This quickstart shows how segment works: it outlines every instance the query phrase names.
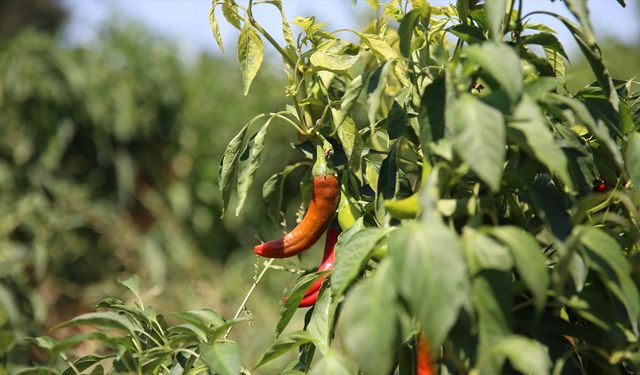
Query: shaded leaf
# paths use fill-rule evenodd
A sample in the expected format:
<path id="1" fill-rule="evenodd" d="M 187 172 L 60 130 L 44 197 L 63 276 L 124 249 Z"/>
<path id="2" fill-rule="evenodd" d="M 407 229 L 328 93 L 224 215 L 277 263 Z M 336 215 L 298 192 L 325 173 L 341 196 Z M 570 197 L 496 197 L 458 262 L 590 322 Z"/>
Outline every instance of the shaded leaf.
<path id="1" fill-rule="evenodd" d="M 238 196 L 238 200 L 236 208 L 236 215 L 238 215 L 243 207 L 249 190 L 253 182 L 254 177 L 260 165 L 260 160 L 264 144 L 265 137 L 270 124 L 273 117 L 270 117 L 262 127 L 255 133 L 248 140 L 244 150 L 239 158 L 237 192 Z"/>
<path id="2" fill-rule="evenodd" d="M 222 197 L 222 210 L 221 217 L 224 216 L 225 211 L 231 196 L 232 191 L 231 186 L 233 182 L 235 172 L 238 166 L 238 162 L 240 155 L 240 151 L 244 138 L 251 123 L 250 120 L 229 143 L 226 148 L 221 161 L 218 173 L 218 181 Z"/>
<path id="3" fill-rule="evenodd" d="M 338 330 L 349 355 L 354 358 L 361 371 L 367 374 L 388 374 L 391 368 L 393 359 L 390 353 L 394 350 L 397 334 L 397 321 L 394 304 L 396 296 L 393 289 L 389 283 L 389 270 L 390 262 L 383 261 L 372 277 L 366 279 L 359 283 L 347 294 L 338 324 Z"/>
<path id="4" fill-rule="evenodd" d="M 635 132 L 628 135 L 625 153 L 625 165 L 629 176 L 636 190 L 640 190 L 640 133 Z"/>
<path id="5" fill-rule="evenodd" d="M 410 222 L 393 232 L 389 241 L 389 255 L 392 261 L 393 274 L 388 280 L 392 280 L 397 290 L 408 303 L 413 313 L 418 319 L 432 347 L 438 347 L 443 341 L 456 320 L 461 306 L 469 298 L 468 294 L 469 288 L 466 269 L 461 247 L 457 236 L 438 219 L 434 218 L 429 221 L 420 223 Z"/>
<path id="6" fill-rule="evenodd" d="M 550 171 L 558 176 L 564 185 L 570 189 L 574 188 L 568 167 L 568 161 L 564 153 L 555 141 L 552 133 L 545 123 L 545 119 L 538 106 L 528 95 L 525 95 L 514 111 L 513 116 L 513 120 L 508 122 L 507 131 L 507 136 L 534 156 L 547 167 Z"/>
<path id="7" fill-rule="evenodd" d="M 544 308 L 547 288 L 549 284 L 549 276 L 545 258 L 535 238 L 521 228 L 512 226 L 503 226 L 491 228 L 491 234 L 507 245 L 511 250 L 516 268 L 523 282 L 532 293 L 536 308 L 539 312 Z"/>
<path id="8" fill-rule="evenodd" d="M 400 42 L 399 41 L 401 55 L 408 59 L 411 54 L 411 43 L 414 31 L 420 19 L 423 14 L 423 10 L 419 9 L 413 9 L 408 13 L 404 16 L 400 24 L 398 31 Z"/>

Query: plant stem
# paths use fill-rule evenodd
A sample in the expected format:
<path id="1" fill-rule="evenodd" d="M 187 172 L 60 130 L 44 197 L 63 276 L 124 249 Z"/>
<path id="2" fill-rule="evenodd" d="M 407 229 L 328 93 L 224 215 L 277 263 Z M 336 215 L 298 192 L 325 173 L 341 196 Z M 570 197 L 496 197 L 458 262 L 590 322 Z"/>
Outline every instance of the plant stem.
<path id="1" fill-rule="evenodd" d="M 257 277 L 254 282 L 245 296 L 238 309 L 232 320 L 234 320 L 238 318 L 245 307 L 248 301 L 261 279 L 266 273 L 275 259 L 273 258 L 266 262 L 265 261 L 264 267 L 260 274 Z M 232 327 L 229 327 L 223 338 L 226 339 L 231 331 Z"/>

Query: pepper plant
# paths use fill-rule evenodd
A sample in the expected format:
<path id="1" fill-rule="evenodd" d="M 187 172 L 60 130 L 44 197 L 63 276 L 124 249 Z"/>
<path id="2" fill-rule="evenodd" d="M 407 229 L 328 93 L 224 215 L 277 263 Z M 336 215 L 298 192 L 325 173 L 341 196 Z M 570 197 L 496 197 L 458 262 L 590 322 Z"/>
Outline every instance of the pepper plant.
<path id="1" fill-rule="evenodd" d="M 328 30 L 313 18 L 295 17 L 296 38 L 279 1 L 250 1 L 246 6 L 231 0 L 214 0 L 209 16 L 215 39 L 223 49 L 216 12 L 219 5 L 226 20 L 239 29 L 238 56 L 246 94 L 262 63 L 265 43 L 281 55 L 289 77 L 285 91 L 289 104 L 279 112 L 260 114 L 241 128 L 224 152 L 218 176 L 225 208 L 236 191 L 235 212 L 240 212 L 248 195 L 260 188 L 252 186 L 269 130 L 276 126 L 291 126 L 292 153 L 300 160 L 275 173 L 261 188 L 275 226 L 291 229 L 283 188 L 286 179 L 299 178 L 305 203 L 312 194 L 313 166 L 326 158 L 340 181 L 341 198 L 335 220 L 342 231 L 335 247 L 335 263 L 329 277 L 326 270 L 301 276 L 288 293 L 275 329 L 275 343 L 250 367 L 241 364 L 240 348 L 215 332 L 201 337 L 189 332 L 184 342 L 175 342 L 182 354 L 165 355 L 149 373 L 259 373 L 262 366 L 289 352 L 296 356 L 280 373 L 303 374 L 528 373 L 532 374 L 635 373 L 640 360 L 638 346 L 640 239 L 638 212 L 640 205 L 640 103 L 637 82 L 615 80 L 606 69 L 591 26 L 586 1 L 566 0 L 565 4 L 577 22 L 548 11 L 524 13 L 522 0 L 458 0 L 455 5 L 432 6 L 425 0 L 368 1 L 378 14 L 363 30 Z M 574 93 L 566 84 L 567 52 L 552 28 L 531 19 L 536 14 L 538 19 L 558 19 L 570 32 L 597 80 Z M 284 44 L 280 44 L 253 17 L 255 6 L 275 6 L 281 11 Z M 304 325 L 294 327 L 291 319 L 309 287 L 324 277 L 316 302 L 307 312 Z M 255 286 L 275 263 L 270 259 L 257 278 Z M 120 361 L 130 353 L 125 345 Z"/>

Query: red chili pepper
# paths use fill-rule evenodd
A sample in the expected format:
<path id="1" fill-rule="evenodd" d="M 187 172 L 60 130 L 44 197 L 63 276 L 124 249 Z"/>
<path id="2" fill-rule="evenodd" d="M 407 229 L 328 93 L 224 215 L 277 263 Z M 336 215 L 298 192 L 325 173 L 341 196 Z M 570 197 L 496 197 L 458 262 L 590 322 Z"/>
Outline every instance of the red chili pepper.
<path id="1" fill-rule="evenodd" d="M 596 185 L 593 188 L 593 192 L 604 192 L 608 190 L 604 182 L 600 181 L 596 181 Z"/>
<path id="2" fill-rule="evenodd" d="M 334 228 L 330 228 L 327 232 L 326 236 L 323 259 L 318 271 L 319 272 L 332 270 L 335 260 L 335 245 L 337 242 L 340 231 Z M 308 307 L 313 305 L 316 303 L 319 292 L 323 282 L 329 274 L 327 273 L 319 278 L 305 293 L 304 297 L 298 307 Z"/>
<path id="3" fill-rule="evenodd" d="M 416 338 L 416 345 L 417 375 L 431 375 L 436 374 L 431 358 L 430 353 L 430 348 L 424 334 L 418 334 Z"/>
<path id="4" fill-rule="evenodd" d="M 337 242 L 340 231 L 334 228 L 330 228 L 327 232 L 325 242 L 323 259 L 321 264 L 318 269 L 318 272 L 332 270 L 335 260 L 335 253 L 334 249 Z M 305 293 L 303 298 L 298 307 L 308 307 L 312 306 L 316 303 L 322 283 L 328 275 L 328 272 L 313 283 Z M 283 303 L 286 302 L 286 297 L 282 298 Z"/>
<path id="5" fill-rule="evenodd" d="M 335 213 L 340 197 L 340 184 L 336 176 L 332 174 L 318 175 L 313 177 L 313 194 L 307 211 L 302 221 L 291 231 L 284 236 L 280 238 L 258 245 L 254 247 L 254 252 L 261 256 L 271 258 L 284 258 L 293 256 L 309 248 L 318 240 L 328 227 Z"/>

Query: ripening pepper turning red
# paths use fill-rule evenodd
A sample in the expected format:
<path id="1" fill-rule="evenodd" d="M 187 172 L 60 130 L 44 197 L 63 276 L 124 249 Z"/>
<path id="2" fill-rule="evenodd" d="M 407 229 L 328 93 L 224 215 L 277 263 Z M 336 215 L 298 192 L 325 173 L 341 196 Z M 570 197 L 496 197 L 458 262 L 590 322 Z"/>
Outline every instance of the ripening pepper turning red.
<path id="1" fill-rule="evenodd" d="M 309 207 L 302 221 L 292 230 L 283 237 L 255 246 L 253 251 L 258 255 L 269 258 L 284 258 L 293 256 L 309 248 L 318 240 L 328 227 L 335 213 L 340 197 L 340 184 L 336 176 L 332 174 L 318 175 L 313 177 L 313 192 Z"/>

